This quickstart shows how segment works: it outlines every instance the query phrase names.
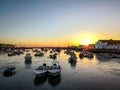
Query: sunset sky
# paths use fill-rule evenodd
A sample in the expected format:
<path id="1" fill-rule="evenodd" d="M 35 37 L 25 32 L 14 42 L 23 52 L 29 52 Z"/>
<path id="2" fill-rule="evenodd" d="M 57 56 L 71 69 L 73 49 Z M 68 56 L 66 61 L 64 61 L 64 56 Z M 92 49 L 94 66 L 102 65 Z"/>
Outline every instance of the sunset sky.
<path id="1" fill-rule="evenodd" d="M 0 43 L 10 43 L 18 45 L 31 46 L 61 46 L 74 45 L 91 43 L 95 43 L 97 40 L 102 39 L 115 39 L 120 40 L 120 0 L 0 0 Z"/>

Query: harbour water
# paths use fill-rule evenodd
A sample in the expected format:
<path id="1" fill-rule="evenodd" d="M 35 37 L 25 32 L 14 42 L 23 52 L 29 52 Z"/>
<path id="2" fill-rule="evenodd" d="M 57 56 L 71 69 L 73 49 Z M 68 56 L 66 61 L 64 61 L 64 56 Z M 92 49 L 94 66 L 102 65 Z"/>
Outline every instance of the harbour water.
<path id="1" fill-rule="evenodd" d="M 120 90 L 120 59 L 112 59 L 106 60 L 108 59 L 103 60 L 99 60 L 97 59 L 95 54 L 94 53 L 94 58 L 88 59 L 90 58 L 86 58 L 80 59 L 79 57 L 79 53 L 77 52 L 74 53 L 77 55 L 77 62 L 71 63 L 68 62 L 69 55 L 67 55 L 63 52 L 65 51 L 63 49 L 60 54 L 58 54 L 56 61 L 58 61 L 62 68 L 60 76 L 53 78 L 55 77 L 49 77 L 35 78 L 35 75 L 33 74 L 33 70 L 44 63 L 48 64 L 46 65 L 51 65 L 53 60 L 49 58 L 48 57 L 50 53 L 48 52 L 42 57 L 36 57 L 34 56 L 34 52 L 31 51 L 33 50 L 29 50 L 29 52 L 32 56 L 32 63 L 25 63 L 25 61 L 24 56 L 25 56 L 27 52 L 24 52 L 26 53 L 20 55 L 10 56 L 8 57 L 7 53 L 0 53 L 0 90 Z M 8 66 L 15 66 L 16 68 L 16 73 L 11 76 L 3 76 L 2 71 Z"/>

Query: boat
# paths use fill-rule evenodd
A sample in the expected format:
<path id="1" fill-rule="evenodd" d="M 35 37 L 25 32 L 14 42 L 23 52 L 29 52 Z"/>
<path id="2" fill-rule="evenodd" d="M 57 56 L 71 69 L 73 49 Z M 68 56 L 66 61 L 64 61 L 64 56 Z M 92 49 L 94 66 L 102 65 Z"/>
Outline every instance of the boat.
<path id="1" fill-rule="evenodd" d="M 50 59 L 54 59 L 54 61 L 57 57 L 55 53 L 54 55 L 49 55 Z"/>
<path id="2" fill-rule="evenodd" d="M 15 74 L 15 69 L 17 68 L 13 67 L 8 67 L 3 71 L 3 75 L 6 76 L 13 76 L 11 75 Z"/>
<path id="3" fill-rule="evenodd" d="M 44 56 L 44 53 L 38 52 L 37 51 L 34 55 L 35 57 L 40 56 Z"/>
<path id="4" fill-rule="evenodd" d="M 81 52 L 79 55 L 80 58 L 85 58 L 83 57 L 89 58 L 93 58 L 95 56 L 90 52 L 83 52 L 85 53 Z"/>
<path id="5" fill-rule="evenodd" d="M 25 61 L 31 61 L 32 57 L 30 53 L 27 53 L 25 57 Z"/>
<path id="6" fill-rule="evenodd" d="M 92 53 L 88 52 L 87 51 L 86 56 L 89 58 L 93 58 L 94 56 Z"/>
<path id="7" fill-rule="evenodd" d="M 84 58 L 84 54 L 82 53 L 80 53 L 79 56 L 80 58 Z"/>
<path id="8" fill-rule="evenodd" d="M 48 69 L 48 75 L 51 76 L 56 77 L 54 76 L 59 76 L 61 72 L 61 66 L 60 66 L 58 61 L 53 61 L 52 64 L 52 66 L 49 66 Z"/>
<path id="9" fill-rule="evenodd" d="M 12 56 L 16 54 L 15 53 L 11 51 L 12 52 L 8 52 L 8 56 Z"/>
<path id="10" fill-rule="evenodd" d="M 69 62 L 76 62 L 77 60 L 77 58 L 75 54 L 73 53 L 70 54 Z"/>
<path id="11" fill-rule="evenodd" d="M 42 64 L 44 65 L 37 67 L 39 68 L 36 68 L 33 72 L 36 76 L 37 77 L 41 77 L 47 75 L 48 71 L 47 67 L 45 63 Z"/>

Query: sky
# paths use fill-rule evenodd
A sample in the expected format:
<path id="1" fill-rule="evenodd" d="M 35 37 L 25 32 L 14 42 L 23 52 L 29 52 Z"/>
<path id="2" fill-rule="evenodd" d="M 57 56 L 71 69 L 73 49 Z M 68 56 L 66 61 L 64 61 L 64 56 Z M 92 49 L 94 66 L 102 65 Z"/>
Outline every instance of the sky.
<path id="1" fill-rule="evenodd" d="M 120 0 L 0 0 L 0 43 L 11 43 L 20 46 L 22 45 L 27 46 L 60 46 L 77 45 L 82 44 L 95 43 L 100 39 L 113 39 L 120 40 Z"/>

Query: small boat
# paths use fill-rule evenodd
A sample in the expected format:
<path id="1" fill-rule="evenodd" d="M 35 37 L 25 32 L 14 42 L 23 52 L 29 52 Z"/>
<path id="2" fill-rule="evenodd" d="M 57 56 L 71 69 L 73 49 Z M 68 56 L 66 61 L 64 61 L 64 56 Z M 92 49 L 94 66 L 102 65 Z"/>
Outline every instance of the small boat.
<path id="1" fill-rule="evenodd" d="M 51 76 L 55 76 L 53 77 L 60 75 L 61 71 L 61 66 L 59 66 L 59 62 L 57 61 L 53 61 L 52 66 L 49 66 L 48 69 L 48 75 Z"/>
<path id="2" fill-rule="evenodd" d="M 44 56 L 44 53 L 38 52 L 33 55 L 35 56 L 37 57 L 38 56 Z"/>
<path id="3" fill-rule="evenodd" d="M 82 58 L 86 57 L 87 58 L 93 58 L 95 56 L 90 52 L 84 52 L 83 54 L 83 52 L 79 54 L 79 57 Z"/>
<path id="4" fill-rule="evenodd" d="M 38 67 L 38 68 L 33 71 L 33 72 L 36 76 L 37 77 L 41 77 L 47 75 L 47 71 L 48 72 L 46 64 L 44 63 L 43 65 Z"/>
<path id="5" fill-rule="evenodd" d="M 30 54 L 31 53 L 27 53 L 25 57 L 26 62 L 27 61 L 31 61 L 32 57 Z"/>
<path id="6" fill-rule="evenodd" d="M 50 59 L 54 59 L 54 61 L 57 57 L 55 53 L 54 55 L 49 55 Z"/>
<path id="7" fill-rule="evenodd" d="M 95 56 L 91 53 L 88 53 L 88 58 L 93 58 Z"/>
<path id="8" fill-rule="evenodd" d="M 77 60 L 76 61 L 77 58 L 75 54 L 73 53 L 70 54 L 69 62 L 76 62 Z"/>
<path id="9" fill-rule="evenodd" d="M 3 75 L 6 76 L 13 76 L 11 75 L 15 74 L 15 69 L 17 68 L 13 67 L 9 67 L 7 68 L 3 71 Z"/>
<path id="10" fill-rule="evenodd" d="M 12 56 L 16 54 L 13 52 L 8 52 L 8 56 Z"/>
<path id="11" fill-rule="evenodd" d="M 82 53 L 80 53 L 79 56 L 80 58 L 84 58 L 84 54 Z"/>

